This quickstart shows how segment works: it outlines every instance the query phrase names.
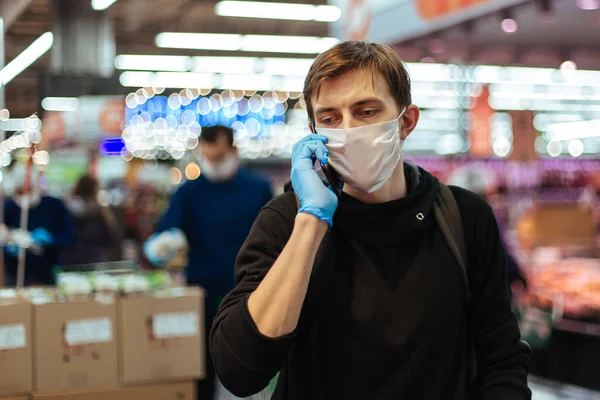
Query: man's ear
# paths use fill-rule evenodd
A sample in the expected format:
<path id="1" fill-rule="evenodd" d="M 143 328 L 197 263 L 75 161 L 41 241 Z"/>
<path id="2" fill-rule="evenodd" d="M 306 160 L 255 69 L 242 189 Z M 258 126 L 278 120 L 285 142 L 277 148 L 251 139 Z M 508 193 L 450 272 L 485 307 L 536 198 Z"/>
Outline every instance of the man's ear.
<path id="1" fill-rule="evenodd" d="M 415 128 L 419 120 L 420 115 L 420 111 L 418 107 L 414 105 L 409 105 L 406 110 L 404 114 L 401 118 L 401 126 L 400 131 L 401 139 L 404 140 L 410 135 Z"/>

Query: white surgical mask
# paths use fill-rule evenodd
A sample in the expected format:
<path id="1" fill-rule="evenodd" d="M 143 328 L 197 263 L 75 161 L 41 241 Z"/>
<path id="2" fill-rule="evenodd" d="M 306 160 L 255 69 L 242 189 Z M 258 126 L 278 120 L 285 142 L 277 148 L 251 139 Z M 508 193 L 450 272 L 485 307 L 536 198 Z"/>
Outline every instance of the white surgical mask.
<path id="1" fill-rule="evenodd" d="M 400 137 L 400 126 L 399 121 L 405 110 L 403 110 L 399 117 L 390 121 L 352 128 L 342 129 L 319 128 L 317 133 L 326 136 L 328 140 L 327 147 L 329 151 L 329 161 L 331 165 L 340 175 L 343 181 L 355 190 L 366 193 L 372 193 L 381 188 L 392 175 L 402 158 L 402 147 L 403 141 Z"/>
<path id="2" fill-rule="evenodd" d="M 223 160 L 217 163 L 213 163 L 205 159 L 201 159 L 199 163 L 201 174 L 211 181 L 216 182 L 223 182 L 232 179 L 237 173 L 239 164 L 239 160 L 237 156 L 232 154 L 226 156 Z"/>

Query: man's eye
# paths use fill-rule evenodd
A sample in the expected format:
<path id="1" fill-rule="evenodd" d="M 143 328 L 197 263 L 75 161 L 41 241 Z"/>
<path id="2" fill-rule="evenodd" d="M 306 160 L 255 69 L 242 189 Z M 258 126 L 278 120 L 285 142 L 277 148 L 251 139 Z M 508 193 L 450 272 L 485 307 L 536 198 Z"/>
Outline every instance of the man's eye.
<path id="1" fill-rule="evenodd" d="M 322 118 L 320 122 L 324 124 L 329 124 L 333 123 L 333 118 Z"/>
<path id="2" fill-rule="evenodd" d="M 364 110 L 360 113 L 364 116 L 368 117 L 372 116 L 376 114 L 376 110 Z"/>

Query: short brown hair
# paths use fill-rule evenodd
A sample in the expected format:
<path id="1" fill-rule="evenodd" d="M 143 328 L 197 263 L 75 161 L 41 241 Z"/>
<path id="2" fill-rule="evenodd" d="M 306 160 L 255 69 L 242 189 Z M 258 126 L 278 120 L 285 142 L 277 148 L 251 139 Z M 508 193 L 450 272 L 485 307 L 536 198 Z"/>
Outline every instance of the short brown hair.
<path id="1" fill-rule="evenodd" d="M 231 148 L 234 144 L 234 133 L 233 129 L 225 126 L 219 125 L 212 126 L 204 127 L 203 126 L 200 138 L 201 142 L 212 143 L 216 143 L 220 137 L 224 137 Z"/>
<path id="2" fill-rule="evenodd" d="M 318 95 L 324 80 L 337 77 L 349 72 L 363 68 L 368 68 L 382 74 L 389 86 L 399 108 L 402 109 L 411 104 L 411 86 L 409 74 L 403 61 L 397 53 L 389 46 L 382 44 L 353 40 L 340 43 L 317 57 L 311 67 L 306 78 L 303 93 L 311 123 L 314 123 L 314 115 L 311 102 L 314 95 Z"/>

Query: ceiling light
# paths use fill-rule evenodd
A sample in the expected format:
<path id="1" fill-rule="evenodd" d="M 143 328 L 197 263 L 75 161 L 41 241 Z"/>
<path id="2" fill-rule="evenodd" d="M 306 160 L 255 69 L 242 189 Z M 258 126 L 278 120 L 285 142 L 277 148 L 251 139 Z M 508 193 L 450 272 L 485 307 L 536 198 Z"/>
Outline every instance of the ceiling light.
<path id="1" fill-rule="evenodd" d="M 155 73 L 132 71 L 127 71 L 122 73 L 119 79 L 122 85 L 128 87 L 148 87 L 157 86 L 167 88 L 212 88 L 214 75 L 212 74 L 185 72 L 159 72 Z"/>
<path id="2" fill-rule="evenodd" d="M 47 97 L 42 100 L 41 105 L 44 110 L 49 111 L 69 112 L 79 110 L 79 98 L 61 97 Z"/>
<path id="3" fill-rule="evenodd" d="M 104 10 L 108 8 L 114 3 L 117 1 L 115 0 L 92 0 L 91 4 L 93 9 L 99 11 Z"/>
<path id="4" fill-rule="evenodd" d="M 138 71 L 126 71 L 121 74 L 119 79 L 122 85 L 128 87 L 138 87 L 159 86 L 169 88 L 208 88 L 238 90 L 246 90 L 267 91 L 276 90 L 292 92 L 301 92 L 304 85 L 304 76 L 284 76 L 257 74 L 218 74 L 183 72 L 159 72 L 155 73 Z"/>
<path id="5" fill-rule="evenodd" d="M 325 5 L 296 4 L 292 3 L 280 3 L 245 1 L 220 1 L 215 8 L 215 13 L 220 16 L 269 19 L 294 20 L 306 21 L 335 22 L 341 17 L 341 11 L 337 6 Z"/>
<path id="6" fill-rule="evenodd" d="M 569 142 L 568 147 L 568 151 L 570 155 L 574 157 L 578 157 L 582 155 L 585 149 L 584 143 L 580 140 L 578 139 L 574 139 Z"/>
<path id="7" fill-rule="evenodd" d="M 290 53 L 313 54 L 321 53 L 336 45 L 341 40 L 331 37 L 318 37 L 296 36 L 259 35 L 246 35 L 244 44 L 241 50 L 244 51 L 267 52 Z"/>
<path id="8" fill-rule="evenodd" d="M 568 61 L 564 61 L 560 66 L 560 69 L 563 71 L 570 71 L 575 70 L 577 69 L 577 65 L 574 61 L 570 60 L 566 60 Z"/>
<path id="9" fill-rule="evenodd" d="M 544 133 L 544 137 L 548 140 L 553 141 L 562 141 L 578 139 L 582 139 L 600 137 L 600 120 L 588 120 L 586 121 L 581 121 L 558 123 L 549 125 Z"/>
<path id="10" fill-rule="evenodd" d="M 198 72 L 207 72 L 214 73 L 218 72 L 223 73 L 240 73 L 249 74 L 255 72 L 255 64 L 258 59 L 254 57 L 193 57 L 193 71 Z"/>
<path id="11" fill-rule="evenodd" d="M 596 10 L 600 8 L 600 0 L 577 0 L 577 4 L 580 9 L 587 10 Z"/>
<path id="12" fill-rule="evenodd" d="M 136 70 L 159 71 L 188 71 L 191 67 L 191 58 L 186 56 L 158 55 L 120 55 L 115 58 L 115 68 L 122 70 Z"/>
<path id="13" fill-rule="evenodd" d="M 14 118 L 4 121 L 0 121 L 0 127 L 2 130 L 9 131 L 19 131 L 24 129 L 24 125 L 25 119 L 21 118 Z"/>
<path id="14" fill-rule="evenodd" d="M 547 150 L 548 154 L 552 157 L 557 157 L 562 153 L 563 149 L 562 143 L 558 141 L 550 141 L 547 146 Z"/>
<path id="15" fill-rule="evenodd" d="M 156 46 L 164 48 L 199 49 L 206 50 L 241 51 L 266 52 L 292 53 L 305 54 L 317 54 L 329 49 L 341 41 L 337 38 L 329 37 L 289 36 L 271 35 L 249 35 L 227 34 L 187 33 L 168 32 L 164 32 L 157 35 L 156 40 Z"/>
<path id="16" fill-rule="evenodd" d="M 518 24 L 515 19 L 509 18 L 505 18 L 501 23 L 501 27 L 504 32 L 507 33 L 515 33 L 518 29 Z"/>
<path id="17" fill-rule="evenodd" d="M 46 32 L 37 39 L 28 47 L 3 68 L 0 72 L 0 84 L 5 85 L 11 81 L 15 77 L 32 64 L 52 47 L 53 41 L 53 36 L 52 32 Z"/>
<path id="18" fill-rule="evenodd" d="M 197 33 L 169 32 L 164 32 L 157 35 L 155 41 L 157 46 L 163 48 L 197 49 L 210 50 L 218 50 L 233 51 L 240 50 L 243 44 L 243 35 L 235 34 L 219 34 Z"/>
<path id="19" fill-rule="evenodd" d="M 194 57 L 194 66 L 193 70 L 196 72 L 231 73 L 245 74 L 260 73 L 271 75 L 285 75 L 306 76 L 310 67 L 313 63 L 313 59 L 290 58 L 267 58 L 245 57 Z"/>

